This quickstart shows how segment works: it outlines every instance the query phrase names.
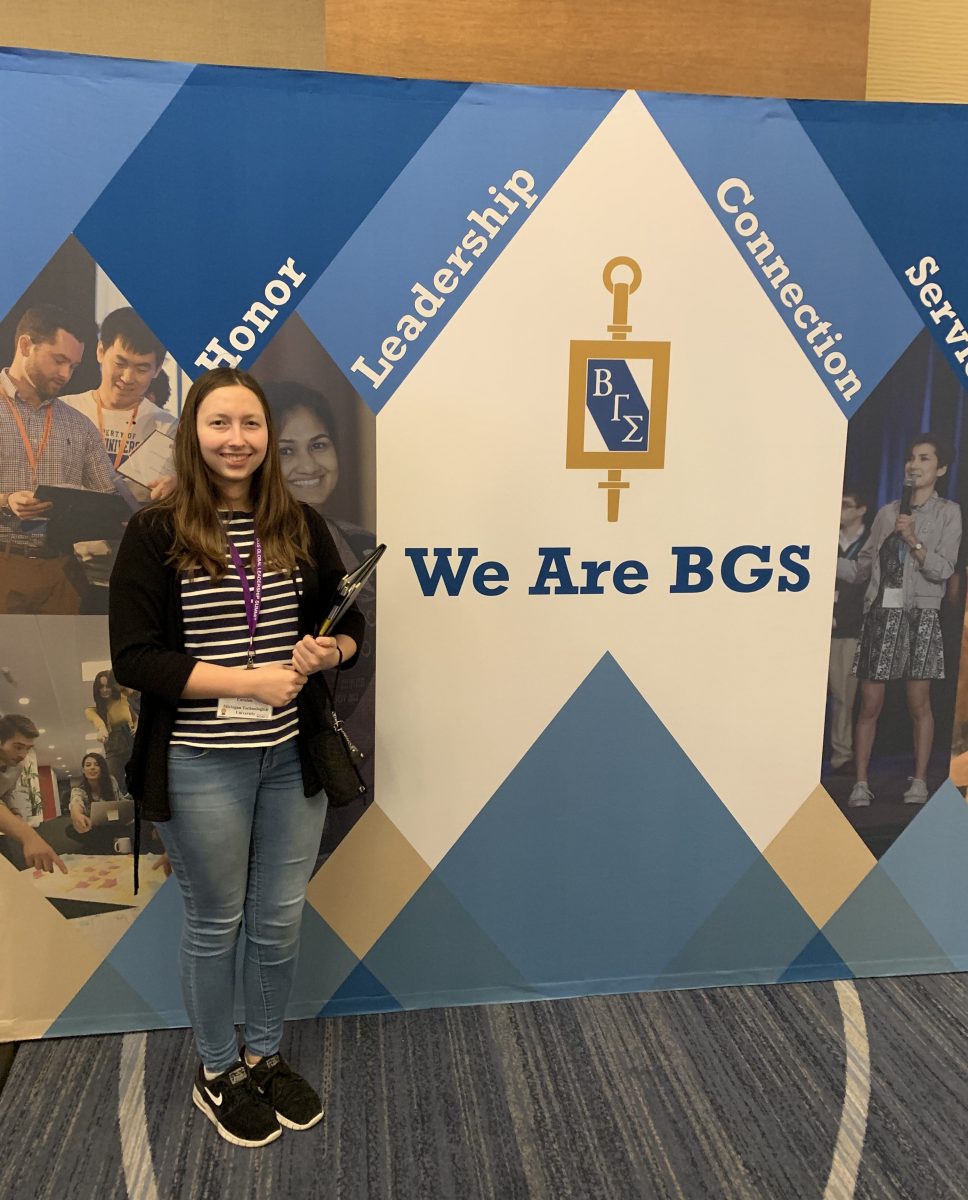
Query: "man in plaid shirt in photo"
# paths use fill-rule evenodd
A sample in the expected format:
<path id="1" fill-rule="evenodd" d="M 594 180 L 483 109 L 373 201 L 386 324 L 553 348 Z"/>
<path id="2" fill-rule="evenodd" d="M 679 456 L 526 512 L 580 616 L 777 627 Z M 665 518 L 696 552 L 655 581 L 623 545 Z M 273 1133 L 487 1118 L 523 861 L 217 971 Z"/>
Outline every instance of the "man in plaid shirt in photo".
<path id="1" fill-rule="evenodd" d="M 73 614 L 80 610 L 84 576 L 73 553 L 62 553 L 45 545 L 45 528 L 52 506 L 33 495 L 38 485 L 58 485 L 100 492 L 115 492 L 112 467 L 95 424 L 56 397 L 69 382 L 83 356 L 85 344 L 97 337 L 92 321 L 78 320 L 53 304 L 41 304 L 28 309 L 17 324 L 14 357 L 10 367 L 0 371 L 0 613 Z"/>

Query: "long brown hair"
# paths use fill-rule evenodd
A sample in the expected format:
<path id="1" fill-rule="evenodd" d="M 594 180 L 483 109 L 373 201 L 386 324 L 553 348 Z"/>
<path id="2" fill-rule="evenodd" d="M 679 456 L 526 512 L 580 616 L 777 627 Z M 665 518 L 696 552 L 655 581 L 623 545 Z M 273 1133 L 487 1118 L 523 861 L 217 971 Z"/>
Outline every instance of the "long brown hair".
<path id="1" fill-rule="evenodd" d="M 204 399 L 219 388 L 236 385 L 251 390 L 261 404 L 268 432 L 267 456 L 250 478 L 253 515 L 267 568 L 293 572 L 297 559 L 312 562 L 307 524 L 299 503 L 290 495 L 281 472 L 277 436 L 269 406 L 258 380 L 244 371 L 218 367 L 199 376 L 188 391 L 175 437 L 174 462 L 177 479 L 176 489 L 157 506 L 171 512 L 174 536 L 169 558 L 180 570 L 204 570 L 214 582 L 226 573 L 226 534 L 217 510 L 222 502 L 212 477 L 201 456 L 197 434 L 197 412 Z"/>

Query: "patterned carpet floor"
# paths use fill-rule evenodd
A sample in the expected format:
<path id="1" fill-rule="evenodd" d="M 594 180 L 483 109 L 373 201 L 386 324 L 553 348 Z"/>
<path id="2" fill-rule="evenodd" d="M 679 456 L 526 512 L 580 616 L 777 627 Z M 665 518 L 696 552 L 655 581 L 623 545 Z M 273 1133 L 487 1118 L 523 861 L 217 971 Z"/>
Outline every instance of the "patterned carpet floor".
<path id="1" fill-rule="evenodd" d="M 337 1200 L 599 1200 L 626 1198 L 745 1200 L 930 1200 L 968 1197 L 968 975 L 627 995 L 303 1021 L 289 1025 L 284 1051 L 298 1070 L 322 1084 L 328 1118 L 312 1132 L 288 1133 L 265 1150 L 240 1150 L 221 1140 L 188 1100 L 196 1058 L 185 1030 L 35 1042 L 20 1046 L 0 1096 L 0 1196 L 5 1200 L 244 1200 L 322 1198 Z"/>

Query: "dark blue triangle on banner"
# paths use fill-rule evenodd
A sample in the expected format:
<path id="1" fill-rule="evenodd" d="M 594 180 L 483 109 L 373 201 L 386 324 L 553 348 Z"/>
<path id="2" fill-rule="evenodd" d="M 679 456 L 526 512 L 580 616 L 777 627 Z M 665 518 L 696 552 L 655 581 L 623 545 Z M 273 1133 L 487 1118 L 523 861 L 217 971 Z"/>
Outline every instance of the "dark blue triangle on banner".
<path id="1" fill-rule="evenodd" d="M 906 290 L 917 312 L 940 344 L 964 384 L 968 358 L 968 226 L 964 218 L 964 182 L 968 175 L 968 114 L 963 105 L 837 103 L 800 101 L 790 106 L 876 244 Z M 936 285 L 924 293 L 925 284 Z"/>
<path id="2" fill-rule="evenodd" d="M 190 375 L 200 373 L 195 363 L 213 337 L 229 350 L 229 335 L 256 301 L 265 306 L 235 340 L 242 368 L 252 362 L 404 166 L 466 89 L 464 84 L 397 81 L 320 73 L 201 66 L 195 69 L 167 109 L 77 227 L 76 234 Z M 279 282 L 267 299 L 265 288 L 273 279 Z M 278 274 L 291 258 L 290 274 Z"/>
<path id="3" fill-rule="evenodd" d="M 325 1016 L 379 1012 L 402 1011 L 401 1005 L 366 966 L 361 962 L 349 976 L 321 1010 L 318 1016 Z"/>
<path id="4" fill-rule="evenodd" d="M 779 978 L 778 982 L 785 983 L 838 979 L 851 979 L 855 977 L 823 934 L 818 932 Z"/>
<path id="5" fill-rule="evenodd" d="M 437 867 L 432 878 L 444 886 L 537 995 L 567 995 L 647 989 L 656 986 L 666 967 L 761 861 L 763 856 L 611 654 L 605 653 Z M 750 961 L 770 971 L 771 982 L 816 929 L 793 901 L 767 864 L 772 880 L 772 903 L 768 879 L 753 889 L 763 903 L 729 908 L 743 925 Z M 725 982 L 717 947 L 706 942 L 689 958 L 690 986 Z M 394 953 L 403 962 L 436 953 L 418 928 L 409 931 Z M 381 939 L 380 948 L 395 937 L 402 915 Z M 493 978 L 487 986 L 508 985 L 509 978 Z"/>
<path id="6" fill-rule="evenodd" d="M 22 50 L 0 50 L 0 125 L 7 172 L 19 177 L 16 185 L 5 186 L 0 194 L 0 313 L 6 312 L 60 246 L 174 97 L 192 67 L 186 64 L 140 62 Z"/>

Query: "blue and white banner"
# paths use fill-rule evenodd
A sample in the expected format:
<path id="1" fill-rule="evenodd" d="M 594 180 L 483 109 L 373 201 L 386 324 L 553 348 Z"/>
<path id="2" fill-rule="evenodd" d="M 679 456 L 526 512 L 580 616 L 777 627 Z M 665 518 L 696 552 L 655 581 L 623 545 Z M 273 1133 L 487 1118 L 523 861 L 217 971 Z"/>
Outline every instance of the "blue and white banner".
<path id="1" fill-rule="evenodd" d="M 293 1015 L 654 988 L 958 969 L 968 966 L 968 671 L 963 672 L 968 231 L 956 207 L 968 174 L 968 114 L 956 107 L 759 100 L 407 81 L 297 72 L 143 63 L 10 51 L 0 53 L 0 146 L 18 181 L 0 194 L 2 408 L 13 412 L 18 379 L 42 379 L 68 422 L 31 468 L 44 429 L 1 424 L 0 713 L 28 718 L 27 751 L 0 737 L 2 802 L 19 823 L 0 835 L 0 891 L 8 917 L 1 934 L 0 1038 L 185 1024 L 175 962 L 181 900 L 149 836 L 139 896 L 130 891 L 123 768 L 140 700 L 114 684 L 107 646 L 108 574 L 127 513 L 151 501 L 189 381 L 214 365 L 251 369 L 270 396 L 290 490 L 323 513 L 349 566 L 386 541 L 361 664 L 347 679 L 347 723 L 368 756 L 369 801 L 330 818 L 309 892 Z M 23 499 L 38 483 L 117 495 L 97 529 L 56 505 L 40 517 Z M 54 848 L 67 873 L 33 871 L 23 855 L 24 828 Z"/>

